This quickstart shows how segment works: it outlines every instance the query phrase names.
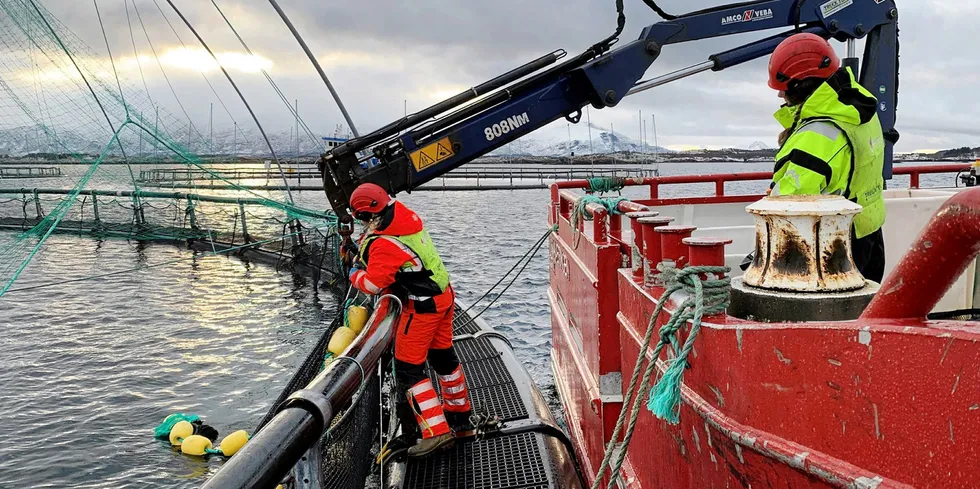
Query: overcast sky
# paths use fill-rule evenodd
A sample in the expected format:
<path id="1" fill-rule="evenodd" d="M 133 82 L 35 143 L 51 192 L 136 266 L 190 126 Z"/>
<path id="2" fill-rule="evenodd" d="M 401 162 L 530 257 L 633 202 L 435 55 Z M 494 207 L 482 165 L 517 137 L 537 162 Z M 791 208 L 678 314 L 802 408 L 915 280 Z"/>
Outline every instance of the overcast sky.
<path id="1" fill-rule="evenodd" d="M 402 116 L 404 99 L 412 112 L 553 50 L 563 48 L 574 54 L 612 32 L 615 22 L 614 0 L 499 0 L 495 1 L 415 0 L 408 2 L 385 0 L 279 0 L 317 55 L 362 133 Z M 980 98 L 977 94 L 980 64 L 973 31 L 980 14 L 980 2 L 973 0 L 916 0 L 899 2 L 902 55 L 898 128 L 902 135 L 898 151 L 980 145 Z M 779 128 L 770 115 L 779 107 L 776 94 L 766 86 L 766 58 L 717 73 L 708 72 L 628 98 L 614 109 L 591 110 L 592 123 L 638 139 L 638 113 L 641 109 L 651 133 L 650 115 L 656 114 L 659 144 L 673 148 L 746 146 L 757 140 L 774 147 Z M 282 131 L 292 125 L 292 117 L 256 68 L 265 67 L 290 99 L 299 99 L 300 112 L 311 128 L 325 133 L 344 120 L 303 53 L 266 0 L 216 0 L 258 57 L 248 58 L 209 0 L 174 0 L 229 68 L 266 127 Z M 154 99 L 174 112 L 179 112 L 133 11 L 135 1 L 150 37 L 181 100 L 197 125 L 207 125 L 209 104 L 216 99 L 199 73 L 203 68 L 240 125 L 250 121 L 242 105 L 164 0 L 158 0 L 190 50 L 181 52 L 181 45 L 151 0 L 97 0 L 115 59 L 122 75 L 140 87 L 140 66 Z M 653 76 L 705 60 L 710 54 L 771 34 L 761 33 L 669 46 L 646 75 Z M 39 0 L 100 55 L 107 53 L 91 0 Z M 638 0 L 626 0 L 627 24 L 623 39 L 637 38 L 642 27 L 660 20 Z M 721 0 L 660 0 L 661 7 L 674 13 L 717 5 Z M 564 120 L 529 136 L 544 140 L 568 138 Z M 215 109 L 215 127 L 232 126 L 227 113 Z M 135 58 L 125 6 L 128 1 L 139 62 Z M 585 123 L 573 128 L 572 138 L 587 138 Z M 843 56 L 844 46 L 835 43 Z"/>

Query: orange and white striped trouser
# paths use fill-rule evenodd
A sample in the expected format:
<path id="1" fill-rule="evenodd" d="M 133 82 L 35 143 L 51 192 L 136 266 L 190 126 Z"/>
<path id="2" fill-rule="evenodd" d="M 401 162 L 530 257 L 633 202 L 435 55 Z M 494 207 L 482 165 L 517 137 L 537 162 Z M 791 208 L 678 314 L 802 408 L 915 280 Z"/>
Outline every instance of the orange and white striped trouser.
<path id="1" fill-rule="evenodd" d="M 465 413 L 471 411 L 471 406 L 462 365 L 458 365 L 454 371 L 448 375 L 439 375 L 438 377 L 444 402 L 443 407 L 445 411 L 456 413 Z"/>
<path id="2" fill-rule="evenodd" d="M 408 389 L 407 395 L 422 433 L 423 440 L 450 433 L 450 429 L 441 404 L 430 379 L 425 379 Z"/>

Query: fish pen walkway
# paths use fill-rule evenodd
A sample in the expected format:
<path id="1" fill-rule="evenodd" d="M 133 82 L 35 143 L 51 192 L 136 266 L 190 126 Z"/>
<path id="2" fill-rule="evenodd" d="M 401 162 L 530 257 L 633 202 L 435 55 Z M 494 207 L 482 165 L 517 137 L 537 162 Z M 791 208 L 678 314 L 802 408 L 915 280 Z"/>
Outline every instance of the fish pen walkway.
<path id="1" fill-rule="evenodd" d="M 96 239 L 124 239 L 185 245 L 200 251 L 231 254 L 268 262 L 278 268 L 303 268 L 312 274 L 316 283 L 324 282 L 336 286 L 347 278 L 341 273 L 338 253 L 339 239 L 332 216 L 296 209 L 289 212 L 303 214 L 308 220 L 291 219 L 281 210 L 269 207 L 267 201 L 257 198 L 217 196 L 190 193 L 81 189 L 70 209 L 65 210 L 51 233 L 81 235 Z M 35 188 L 31 189 L 0 188 L 0 231 L 27 232 L 46 221 L 72 190 Z"/>
<path id="2" fill-rule="evenodd" d="M 459 441 L 449 449 L 421 459 L 412 459 L 388 466 L 394 469 L 385 474 L 389 487 L 404 489 L 514 489 L 581 488 L 569 441 L 557 425 L 544 398 L 514 353 L 508 341 L 479 318 L 473 318 L 458 305 L 454 321 L 454 340 L 459 358 L 465 370 L 474 413 L 499 417 L 503 424 L 499 432 L 492 432 L 475 441 Z M 435 373 L 430 371 L 435 386 Z"/>
<path id="3" fill-rule="evenodd" d="M 415 191 L 462 190 L 543 189 L 556 180 L 599 178 L 639 178 L 656 176 L 660 174 L 656 167 L 612 167 L 596 168 L 588 166 L 577 165 L 573 166 L 520 166 L 509 168 L 498 166 L 477 167 L 469 166 L 454 170 L 420 187 Z M 228 181 L 254 190 L 284 190 L 288 187 L 281 182 L 282 175 L 275 169 L 255 168 L 233 168 L 228 165 L 207 171 L 195 168 L 156 168 L 139 171 L 138 183 L 145 188 L 220 190 L 229 188 Z M 315 168 L 289 167 L 283 171 L 291 189 L 299 190 L 322 191 L 321 174 Z"/>

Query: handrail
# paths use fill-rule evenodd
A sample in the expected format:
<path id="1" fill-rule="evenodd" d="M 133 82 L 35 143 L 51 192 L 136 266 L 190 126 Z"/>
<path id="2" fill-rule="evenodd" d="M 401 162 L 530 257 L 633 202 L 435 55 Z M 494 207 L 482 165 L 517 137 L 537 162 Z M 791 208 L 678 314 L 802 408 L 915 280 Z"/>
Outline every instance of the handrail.
<path id="1" fill-rule="evenodd" d="M 251 197 L 226 197 L 213 195 L 176 192 L 161 192 L 141 190 L 110 190 L 82 189 L 77 191 L 78 195 L 128 197 L 175 199 L 182 200 L 189 199 L 196 202 L 208 202 L 232 204 L 245 204 L 268 205 L 272 199 L 266 199 Z M 66 195 L 75 191 L 73 189 L 39 188 L 0 188 L 0 195 L 8 194 L 35 195 Z M 299 208 L 293 207 L 289 209 L 293 214 L 316 219 L 332 219 L 333 216 Z M 233 187 L 227 190 L 238 190 Z"/>
<path id="2" fill-rule="evenodd" d="M 625 178 L 622 182 L 625 187 L 649 186 L 650 192 L 649 199 L 624 200 L 619 203 L 618 210 L 623 213 L 627 212 L 645 210 L 647 205 L 688 204 L 692 203 L 751 202 L 763 197 L 762 193 L 755 195 L 746 194 L 732 195 L 725 193 L 725 184 L 729 182 L 746 181 L 771 181 L 773 172 L 746 172 L 739 173 L 696 175 L 681 175 L 635 178 Z M 559 216 L 570 221 L 572 210 L 582 195 L 572 191 L 591 189 L 591 182 L 587 180 L 569 180 L 552 183 L 550 187 L 551 195 L 550 224 L 557 224 Z M 610 238 L 621 238 L 621 218 L 614 213 L 606 223 L 607 211 L 601 206 L 590 204 L 585 206 L 585 212 L 594 219 L 591 240 L 595 243 L 604 243 Z M 893 174 L 910 176 L 910 188 L 919 188 L 920 176 L 926 174 L 955 173 L 970 169 L 971 164 L 940 164 L 929 165 L 894 167 Z M 714 196 L 689 197 L 669 199 L 659 199 L 659 190 L 661 185 L 700 184 L 715 183 Z M 578 222 L 578 232 L 584 231 L 584 223 Z"/>
<path id="3" fill-rule="evenodd" d="M 650 190 L 650 199 L 659 199 L 659 186 L 664 185 L 715 183 L 715 192 L 714 197 L 726 197 L 724 184 L 728 182 L 743 181 L 763 181 L 772 179 L 773 172 L 745 172 L 743 173 L 732 173 L 664 176 L 637 178 L 627 178 L 624 183 L 627 187 L 638 186 L 648 186 Z M 971 165 L 966 163 L 949 164 L 906 166 L 896 166 L 893 170 L 893 175 L 908 175 L 910 179 L 910 188 L 919 188 L 921 175 L 927 174 L 954 173 L 969 169 Z M 586 180 L 570 180 L 552 184 L 558 189 L 590 189 L 590 182 Z M 553 197 L 557 197 L 557 193 L 553 192 Z"/>
<path id="4" fill-rule="evenodd" d="M 365 372 L 373 372 L 393 337 L 396 322 L 402 310 L 400 300 L 387 294 L 379 300 L 365 330 L 352 345 L 304 388 L 291 395 L 279 408 L 274 418 L 267 424 L 204 485 L 202 489 L 256 489 L 274 487 L 283 479 L 307 451 L 319 441 L 340 409 L 348 404 L 364 382 Z"/>

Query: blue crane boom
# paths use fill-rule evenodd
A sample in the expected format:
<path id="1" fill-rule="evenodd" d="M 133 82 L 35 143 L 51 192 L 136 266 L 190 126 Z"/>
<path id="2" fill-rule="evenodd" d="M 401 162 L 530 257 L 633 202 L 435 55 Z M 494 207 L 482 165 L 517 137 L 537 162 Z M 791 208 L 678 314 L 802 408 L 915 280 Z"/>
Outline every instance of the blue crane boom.
<path id="1" fill-rule="evenodd" d="M 626 96 L 705 71 L 717 71 L 771 54 L 781 40 L 797 32 L 808 32 L 843 42 L 867 38 L 858 80 L 879 99 L 879 116 L 886 140 L 885 178 L 891 178 L 893 147 L 899 136 L 895 129 L 898 80 L 898 11 L 894 0 L 771 0 L 744 2 L 690 13 L 645 27 L 638 39 L 612 49 L 613 39 L 595 45 L 582 54 L 558 63 L 566 57 L 565 51 L 558 50 L 428 108 L 349 141 L 323 155 L 319 161 L 326 195 L 342 222 L 350 222 L 347 206 L 350 193 L 361 183 L 370 182 L 380 185 L 393 194 L 410 190 L 559 119 L 577 123 L 586 105 L 599 109 L 616 106 Z M 648 81 L 641 79 L 667 45 L 709 38 L 787 27 L 794 29 L 710 56 L 706 61 Z M 858 59 L 849 55 L 843 62 L 857 71 Z M 652 0 L 643 1 L 656 9 Z"/>

